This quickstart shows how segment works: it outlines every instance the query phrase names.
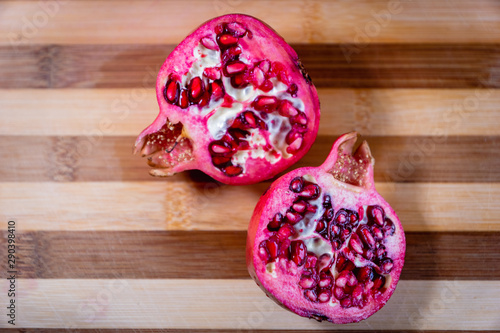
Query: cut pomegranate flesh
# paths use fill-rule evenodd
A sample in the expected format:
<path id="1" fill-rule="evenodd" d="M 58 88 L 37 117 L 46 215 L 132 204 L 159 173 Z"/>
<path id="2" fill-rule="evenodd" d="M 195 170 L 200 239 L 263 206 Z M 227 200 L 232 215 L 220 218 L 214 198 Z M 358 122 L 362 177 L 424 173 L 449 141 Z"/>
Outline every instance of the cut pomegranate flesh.
<path id="1" fill-rule="evenodd" d="M 264 23 L 250 16 L 233 14 L 216 18 L 205 23 L 191 34 L 169 55 L 160 71 L 157 81 L 157 97 L 161 112 L 154 122 L 142 132 L 136 142 L 136 150 L 148 158 L 148 163 L 154 168 L 150 173 L 156 176 L 165 176 L 189 169 L 199 169 L 220 181 L 229 184 L 251 184 L 270 178 L 293 164 L 308 151 L 315 139 L 319 124 L 319 102 L 315 88 L 293 49 L 278 35 Z"/>
<path id="2" fill-rule="evenodd" d="M 342 136 L 336 141 L 328 158 L 322 166 L 297 169 L 283 176 L 274 182 L 258 203 L 249 226 L 247 245 L 247 262 L 250 274 L 261 288 L 273 299 L 290 310 L 302 316 L 339 323 L 351 323 L 365 319 L 380 309 L 387 301 L 395 289 L 404 263 L 405 245 L 404 231 L 396 214 L 383 198 L 376 192 L 373 180 L 373 160 L 366 141 L 353 152 L 353 147 L 357 139 L 357 133 L 350 133 Z"/>

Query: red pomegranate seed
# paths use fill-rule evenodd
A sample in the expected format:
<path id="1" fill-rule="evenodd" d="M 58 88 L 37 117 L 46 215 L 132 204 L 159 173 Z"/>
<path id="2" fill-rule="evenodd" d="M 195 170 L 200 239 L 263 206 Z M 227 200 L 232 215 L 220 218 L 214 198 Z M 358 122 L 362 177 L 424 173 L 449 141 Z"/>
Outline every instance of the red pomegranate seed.
<path id="1" fill-rule="evenodd" d="M 344 270 L 338 276 L 335 282 L 335 285 L 338 287 L 344 288 L 347 284 L 350 279 L 351 279 L 350 275 L 354 273 L 350 272 L 352 271 Z"/>
<path id="2" fill-rule="evenodd" d="M 388 217 L 387 219 L 386 217 L 385 222 L 383 227 L 384 233 L 386 236 L 390 236 L 394 234 L 395 230 L 395 226 L 393 222 Z"/>
<path id="3" fill-rule="evenodd" d="M 332 207 L 330 207 L 332 206 L 328 207 L 325 211 L 323 215 L 326 221 L 331 221 L 333 219 L 334 215 L 334 211 Z"/>
<path id="4" fill-rule="evenodd" d="M 269 80 L 265 80 L 263 84 L 259 87 L 259 89 L 265 92 L 268 92 L 272 90 L 273 89 L 273 85 L 271 81 Z"/>
<path id="5" fill-rule="evenodd" d="M 306 210 L 307 204 L 305 201 L 301 200 L 294 202 L 292 206 L 292 207 L 295 211 L 299 213 L 303 213 Z"/>
<path id="6" fill-rule="evenodd" d="M 348 308 L 352 306 L 352 302 L 350 298 L 345 298 L 341 300 L 340 303 L 343 308 Z"/>
<path id="7" fill-rule="evenodd" d="M 258 67 L 265 73 L 267 73 L 269 71 L 270 67 L 270 62 L 267 60 L 263 60 L 259 63 Z"/>
<path id="8" fill-rule="evenodd" d="M 301 192 L 303 187 L 304 181 L 302 177 L 297 177 L 293 179 L 290 184 L 290 190 L 296 193 L 297 193 Z"/>
<path id="9" fill-rule="evenodd" d="M 237 43 L 239 39 L 229 34 L 225 34 L 220 36 L 219 37 L 219 43 L 225 46 L 227 46 L 232 45 Z"/>
<path id="10" fill-rule="evenodd" d="M 340 237 L 343 242 L 347 240 L 347 239 L 351 234 L 352 231 L 350 227 L 348 226 L 343 227 L 345 228 L 341 228 L 341 233 Z"/>
<path id="11" fill-rule="evenodd" d="M 371 249 L 375 248 L 375 244 L 376 244 L 375 240 L 373 236 L 370 232 L 367 226 L 362 226 L 358 231 L 358 233 L 366 246 L 367 246 Z"/>
<path id="12" fill-rule="evenodd" d="M 287 94 L 288 92 L 292 97 L 296 97 L 297 96 L 298 88 L 296 84 L 294 83 L 293 82 L 287 90 Z"/>
<path id="13" fill-rule="evenodd" d="M 299 124 L 304 126 L 307 125 L 307 118 L 305 114 L 306 113 L 300 112 L 294 117 L 292 118 L 291 119 L 292 124 Z"/>
<path id="14" fill-rule="evenodd" d="M 203 74 L 209 79 L 213 80 L 217 80 L 220 79 L 221 76 L 220 71 L 218 68 L 214 67 L 206 67 L 204 70 Z"/>
<path id="15" fill-rule="evenodd" d="M 352 212 L 349 217 L 350 221 L 351 224 L 356 225 L 357 225 L 358 219 L 358 214 L 356 212 Z"/>
<path id="16" fill-rule="evenodd" d="M 329 301 L 331 297 L 331 292 L 328 290 L 323 290 L 319 293 L 318 298 L 319 302 L 324 303 Z"/>
<path id="17" fill-rule="evenodd" d="M 307 248 L 304 243 L 304 242 L 300 240 L 298 241 L 293 241 L 291 244 L 291 249 L 290 253 L 292 261 L 298 266 L 301 266 L 305 263 L 307 254 Z"/>
<path id="18" fill-rule="evenodd" d="M 286 100 L 282 100 L 279 107 L 279 114 L 285 117 L 293 117 L 298 115 L 299 111 L 294 107 L 290 101 Z"/>
<path id="19" fill-rule="evenodd" d="M 228 49 L 224 51 L 221 57 L 222 63 L 225 63 L 237 60 L 239 55 L 241 54 L 242 50 L 237 44 L 236 46 L 232 46 L 228 48 Z"/>
<path id="20" fill-rule="evenodd" d="M 358 306 L 362 305 L 363 292 L 363 288 L 361 285 L 357 285 L 354 289 L 351 295 L 352 300 L 353 304 L 354 304 Z"/>
<path id="21" fill-rule="evenodd" d="M 320 192 L 319 186 L 315 184 L 309 184 L 305 186 L 299 194 L 302 198 L 309 199 L 315 199 L 319 196 Z"/>
<path id="22" fill-rule="evenodd" d="M 267 250 L 270 255 L 270 258 L 273 260 L 277 258 L 279 254 L 279 247 L 278 240 L 273 237 L 272 237 L 265 241 L 265 246 Z"/>
<path id="23" fill-rule="evenodd" d="M 386 249 L 384 245 L 379 245 L 379 246 L 376 251 L 376 254 L 377 258 L 381 258 L 380 259 L 386 256 L 387 254 L 387 253 Z"/>
<path id="24" fill-rule="evenodd" d="M 243 72 L 246 68 L 246 64 L 240 61 L 236 61 L 234 62 L 228 63 L 225 68 L 226 73 L 230 76 L 236 74 Z"/>
<path id="25" fill-rule="evenodd" d="M 238 88 L 242 88 L 248 85 L 249 82 L 245 73 L 240 73 L 231 77 L 231 83 L 233 87 Z"/>
<path id="26" fill-rule="evenodd" d="M 347 222 L 347 217 L 348 213 L 343 209 L 342 209 L 338 211 L 335 218 L 335 221 L 340 224 L 345 224 L 346 220 Z"/>
<path id="27" fill-rule="evenodd" d="M 382 240 L 384 236 L 382 230 L 378 227 L 377 226 L 373 226 L 372 229 L 373 235 L 376 241 L 380 241 Z"/>
<path id="28" fill-rule="evenodd" d="M 272 219 L 267 226 L 268 230 L 273 231 L 277 231 L 279 228 L 283 220 L 283 216 L 281 213 L 277 213 Z"/>
<path id="29" fill-rule="evenodd" d="M 305 267 L 306 268 L 308 269 L 315 268 L 316 264 L 318 259 L 314 253 L 308 251 L 307 256 Z"/>
<path id="30" fill-rule="evenodd" d="M 323 232 L 326 226 L 326 224 L 324 220 L 319 220 L 316 225 L 315 231 L 319 233 Z"/>
<path id="31" fill-rule="evenodd" d="M 359 238 L 357 234 L 352 234 L 352 235 L 349 243 L 351 248 L 357 253 L 359 254 L 363 254 L 363 247 Z"/>
<path id="32" fill-rule="evenodd" d="M 317 270 L 320 272 L 327 270 L 331 267 L 332 263 L 331 257 L 329 254 L 325 253 L 324 252 L 319 258 L 317 262 Z"/>
<path id="33" fill-rule="evenodd" d="M 218 35 L 223 33 L 224 31 L 224 26 L 221 24 L 217 25 L 214 29 L 215 33 Z"/>
<path id="34" fill-rule="evenodd" d="M 370 266 L 366 266 L 361 268 L 360 268 L 358 272 L 357 277 L 360 282 L 366 282 L 373 279 L 373 270 Z"/>
<path id="35" fill-rule="evenodd" d="M 299 213 L 290 211 L 286 213 L 287 222 L 288 221 L 293 225 L 299 222 L 302 218 L 302 217 Z"/>
<path id="36" fill-rule="evenodd" d="M 257 126 L 257 121 L 255 116 L 253 112 L 249 111 L 245 111 L 243 114 L 244 118 L 246 122 L 250 127 L 251 128 L 256 128 Z"/>
<path id="37" fill-rule="evenodd" d="M 243 169 L 239 166 L 227 166 L 223 171 L 227 174 L 225 175 L 232 176 L 236 176 L 242 173 L 243 171 Z"/>
<path id="38" fill-rule="evenodd" d="M 320 288 L 330 288 L 332 285 L 332 278 L 333 277 L 329 276 L 323 272 L 320 275 L 320 280 L 318 284 Z"/>
<path id="39" fill-rule="evenodd" d="M 367 215 L 369 222 L 378 224 L 379 226 L 383 226 L 384 222 L 384 213 L 381 207 L 379 206 L 369 206 L 367 209 Z"/>
<path id="40" fill-rule="evenodd" d="M 298 137 L 286 148 L 287 153 L 292 154 L 296 153 L 301 147 L 303 142 L 303 138 L 302 137 Z"/>
<path id="41" fill-rule="evenodd" d="M 295 230 L 294 229 L 290 224 L 286 223 L 279 228 L 277 235 L 278 239 L 281 240 L 288 239 L 291 235 L 295 234 Z"/>
<path id="42" fill-rule="evenodd" d="M 260 86 L 264 83 L 265 77 L 263 72 L 259 67 L 255 68 L 251 71 L 251 76 L 253 77 L 253 81 L 252 81 L 255 87 L 259 87 Z"/>
<path id="43" fill-rule="evenodd" d="M 226 154 L 232 151 L 231 147 L 229 147 L 223 144 L 224 143 L 219 144 L 217 143 L 213 143 L 212 145 L 211 143 L 210 149 L 213 153 L 218 154 Z"/>
<path id="44" fill-rule="evenodd" d="M 369 249 L 365 249 L 362 256 L 368 260 L 372 260 L 374 257 L 374 253 L 373 251 Z"/>
<path id="45" fill-rule="evenodd" d="M 338 225 L 332 223 L 331 225 L 330 223 L 330 237 L 332 238 L 336 238 L 340 235 L 341 229 Z"/>
<path id="46" fill-rule="evenodd" d="M 314 213 L 317 211 L 317 206 L 309 204 L 307 204 L 306 209 L 307 212 Z"/>
<path id="47" fill-rule="evenodd" d="M 207 36 L 202 38 L 201 37 L 200 43 L 205 47 L 212 50 L 219 50 L 219 48 L 216 43 L 211 37 Z"/>
<path id="48" fill-rule="evenodd" d="M 358 282 L 355 276 L 352 271 L 349 271 L 347 275 L 346 276 L 347 282 L 346 282 L 348 287 L 349 286 L 351 287 L 355 286 Z"/>
<path id="49" fill-rule="evenodd" d="M 252 104 L 255 110 L 260 111 L 271 112 L 275 111 L 278 105 L 278 100 L 276 97 L 272 96 L 258 96 L 254 101 Z"/>
<path id="50" fill-rule="evenodd" d="M 232 22 L 227 24 L 227 30 L 235 36 L 237 37 L 241 37 L 245 34 L 246 30 L 247 29 L 240 24 L 236 22 Z"/>
<path id="51" fill-rule="evenodd" d="M 179 105 L 182 109 L 186 109 L 189 105 L 188 95 L 187 94 L 187 90 L 185 89 L 183 89 L 180 94 L 179 101 Z"/>
<path id="52" fill-rule="evenodd" d="M 211 88 L 212 96 L 214 100 L 215 102 L 224 96 L 224 90 L 223 85 L 221 80 L 215 80 L 217 81 L 213 81 L 210 86 Z"/>
<path id="53" fill-rule="evenodd" d="M 306 290 L 304 293 L 305 297 L 311 301 L 314 302 L 318 301 L 317 300 L 317 296 L 315 291 L 313 290 Z"/>
<path id="54" fill-rule="evenodd" d="M 333 293 L 336 299 L 341 300 L 348 296 L 347 295 L 344 291 L 343 288 L 339 287 L 335 287 Z"/>
<path id="55" fill-rule="evenodd" d="M 317 284 L 315 279 L 310 275 L 303 275 L 300 280 L 299 283 L 300 286 L 304 289 L 310 289 L 315 287 L 316 285 Z"/>
<path id="56" fill-rule="evenodd" d="M 335 251 L 339 249 L 340 249 L 341 245 L 341 241 L 337 238 L 333 238 L 331 241 L 332 249 Z"/>
<path id="57" fill-rule="evenodd" d="M 165 90 L 165 97 L 168 102 L 172 104 L 176 104 L 179 95 L 180 87 L 179 83 L 178 82 L 171 79 L 170 78 L 166 85 Z"/>
<path id="58" fill-rule="evenodd" d="M 199 101 L 199 100 L 202 96 L 205 90 L 203 81 L 202 81 L 200 77 L 194 77 L 191 81 L 189 85 L 189 98 L 195 103 Z"/>
<path id="59" fill-rule="evenodd" d="M 388 258 L 385 258 L 381 261 L 380 268 L 382 272 L 382 273 L 386 274 L 390 273 L 393 267 L 393 263 L 392 259 Z"/>
<path id="60" fill-rule="evenodd" d="M 210 94 L 208 90 L 206 90 L 202 96 L 199 102 L 199 107 L 203 107 L 207 105 L 209 103 L 210 99 Z"/>
<path id="61" fill-rule="evenodd" d="M 267 250 L 266 243 L 268 241 L 262 241 L 259 246 L 259 256 L 261 259 L 263 261 L 267 263 L 269 261 L 270 257 L 270 256 Z"/>
<path id="62" fill-rule="evenodd" d="M 385 284 L 385 278 L 382 276 L 378 275 L 373 281 L 374 282 L 373 289 L 381 289 Z"/>
<path id="63" fill-rule="evenodd" d="M 214 165 L 218 166 L 222 166 L 228 163 L 231 159 L 231 157 L 218 156 L 214 156 L 213 158 L 212 156 L 212 161 Z"/>

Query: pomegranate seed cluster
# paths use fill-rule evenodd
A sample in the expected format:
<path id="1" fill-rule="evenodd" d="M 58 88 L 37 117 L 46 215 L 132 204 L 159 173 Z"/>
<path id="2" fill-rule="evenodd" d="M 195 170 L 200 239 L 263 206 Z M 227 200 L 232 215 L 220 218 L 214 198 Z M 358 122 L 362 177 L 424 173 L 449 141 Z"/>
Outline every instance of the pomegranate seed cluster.
<path id="1" fill-rule="evenodd" d="M 386 215 L 382 207 L 375 205 L 361 206 L 354 210 L 343 208 L 334 211 L 332 197 L 326 193 L 308 176 L 294 178 L 290 183 L 289 188 L 296 196 L 291 206 L 285 212 L 277 212 L 267 224 L 267 234 L 270 236 L 259 244 L 258 251 L 260 259 L 266 263 L 267 267 L 282 259 L 293 262 L 301 273 L 298 285 L 302 290 L 304 298 L 315 303 L 338 302 L 344 308 L 356 307 L 363 308 L 371 297 L 385 292 L 386 282 L 393 267 L 393 261 L 388 255 L 384 243 L 395 234 L 395 224 Z"/>
<path id="2" fill-rule="evenodd" d="M 203 108 L 211 109 L 217 108 L 226 110 L 232 108 L 233 104 L 242 102 L 243 108 L 232 119 L 226 120 L 227 125 L 221 135 L 209 144 L 209 152 L 214 166 L 230 177 L 241 175 L 245 170 L 245 160 L 257 149 L 265 151 L 269 159 L 276 162 L 283 158 L 287 158 L 296 153 L 303 147 L 304 136 L 307 131 L 308 118 L 304 112 L 292 100 L 297 99 L 298 85 L 293 83 L 285 65 L 278 61 L 244 57 L 244 48 L 240 43 L 244 39 L 245 48 L 252 43 L 253 33 L 237 21 L 216 25 L 213 35 L 207 35 L 199 39 L 199 48 L 217 55 L 217 65 L 203 68 L 200 75 L 188 78 L 171 73 L 168 77 L 163 90 L 163 97 L 169 103 L 187 111 L 201 113 Z M 247 101 L 236 100 L 236 94 L 250 95 L 252 99 Z M 248 94 L 249 88 L 253 89 L 258 94 Z M 278 85 L 284 90 L 277 93 Z M 208 57 L 205 53 L 200 57 Z M 238 89 L 242 93 L 235 93 Z M 285 98 L 284 94 L 290 96 Z"/>

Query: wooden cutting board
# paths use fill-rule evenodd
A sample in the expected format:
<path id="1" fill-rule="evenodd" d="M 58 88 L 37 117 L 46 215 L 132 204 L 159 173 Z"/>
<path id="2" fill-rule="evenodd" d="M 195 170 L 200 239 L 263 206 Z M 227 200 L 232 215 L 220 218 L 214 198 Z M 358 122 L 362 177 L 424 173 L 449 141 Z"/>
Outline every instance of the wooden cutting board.
<path id="1" fill-rule="evenodd" d="M 151 329 L 175 331 L 249 331 L 330 330 L 335 329 L 429 331 L 500 330 L 500 91 L 500 2 L 492 0 L 468 1 L 237 1 L 0 1 L 0 219 L 1 223 L 0 328 L 57 331 L 68 329 Z M 154 84 L 158 68 L 175 45 L 204 20 L 229 12 L 249 13 L 267 22 L 296 49 L 318 89 L 323 111 L 318 138 L 310 152 L 294 167 L 321 164 L 337 136 L 357 129 L 370 143 L 376 162 L 376 187 L 398 212 L 407 233 L 408 245 L 406 263 L 398 288 L 386 307 L 363 323 L 341 326 L 307 320 L 283 310 L 267 298 L 249 277 L 245 265 L 246 227 L 257 200 L 270 182 L 240 188 L 218 184 L 199 172 L 187 172 L 162 180 L 149 177 L 145 161 L 131 153 L 136 135 L 153 120 L 157 112 Z M 7 254 L 9 220 L 15 221 L 16 248 L 15 327 L 8 323 L 10 277 Z"/>

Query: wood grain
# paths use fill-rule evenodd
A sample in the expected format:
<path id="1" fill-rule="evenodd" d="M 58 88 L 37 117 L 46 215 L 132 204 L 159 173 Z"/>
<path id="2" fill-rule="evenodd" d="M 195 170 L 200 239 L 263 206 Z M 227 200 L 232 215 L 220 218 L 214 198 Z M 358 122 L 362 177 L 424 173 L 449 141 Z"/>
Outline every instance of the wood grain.
<path id="1" fill-rule="evenodd" d="M 0 220 L 18 219 L 20 230 L 100 231 L 105 230 L 224 230 L 229 231 L 246 230 L 256 203 L 269 184 L 263 183 L 245 187 L 223 186 L 208 182 L 82 182 L 64 183 L 26 182 L 0 183 Z M 500 208 L 497 203 L 500 196 L 500 183 L 462 183 L 376 183 L 377 189 L 396 211 L 406 231 L 500 231 Z"/>
<path id="2" fill-rule="evenodd" d="M 304 319 L 281 308 L 264 295 L 252 280 L 217 280 L 157 279 L 153 280 L 137 279 L 106 280 L 82 279 L 18 279 L 18 288 L 25 291 L 17 298 L 20 309 L 17 324 L 22 327 L 69 328 L 119 328 L 208 329 L 276 329 L 329 330 L 333 328 L 347 330 L 387 329 L 398 330 L 433 330 L 442 329 L 445 322 L 448 330 L 492 330 L 499 327 L 498 319 L 500 291 L 500 281 L 422 281 L 404 280 L 399 283 L 396 291 L 385 307 L 369 319 L 357 324 L 337 326 Z M 0 288 L 6 288 L 8 281 L 2 278 Z M 0 302 L 4 304 L 6 296 L 2 292 Z"/>
<path id="3" fill-rule="evenodd" d="M 319 131 L 319 136 L 331 136 L 355 130 L 364 135 L 379 136 L 438 136 L 442 134 L 450 136 L 473 136 L 500 135 L 500 127 L 489 125 L 500 123 L 500 89 L 364 89 L 322 88 L 318 92 L 321 103 L 321 121 Z M 61 136 L 135 136 L 154 120 L 158 110 L 154 88 L 58 89 L 0 89 L 0 135 Z M 419 119 L 418 123 L 407 119 Z"/>
<path id="4" fill-rule="evenodd" d="M 92 231 L 78 232 L 50 231 L 18 232 L 17 241 L 19 245 L 17 270 L 19 278 L 42 279 L 229 279 L 249 279 L 245 261 L 246 231 L 200 231 L 180 232 L 115 231 L 103 232 Z M 401 278 L 407 280 L 500 280 L 500 232 L 406 232 L 407 246 L 405 264 Z M 5 278 L 9 275 L 5 272 L 1 272 L 0 277 Z M 2 231 L 2 238 L 6 240 L 6 233 Z"/>
<path id="5" fill-rule="evenodd" d="M 81 181 L 155 181 L 180 182 L 193 180 L 212 181 L 209 177 L 196 172 L 188 172 L 164 179 L 153 178 L 148 173 L 149 168 L 143 158 L 132 154 L 135 137 L 105 136 L 98 134 L 91 136 L 0 136 L 4 149 L 0 150 L 0 181 L 11 182 L 52 181 L 58 182 Z M 500 136 L 381 136 L 363 136 L 369 143 L 376 161 L 375 180 L 386 182 L 500 182 L 500 141 Z M 319 136 L 310 151 L 293 167 L 317 166 L 323 163 L 337 135 Z"/>
<path id="6" fill-rule="evenodd" d="M 90 7 L 85 1 L 68 1 L 51 10 L 45 19 L 35 17 L 43 15 L 43 10 L 37 1 L 2 1 L 3 13 L 0 28 L 0 43 L 5 45 L 40 44 L 84 44 L 88 43 L 109 44 L 139 43 L 154 44 L 178 43 L 199 24 L 213 17 L 228 13 L 246 13 L 259 18 L 269 24 L 289 42 L 326 43 L 407 43 L 422 42 L 445 43 L 461 42 L 476 43 L 493 43 L 499 41 L 500 13 L 498 2 L 492 0 L 441 2 L 426 0 L 417 2 L 407 1 L 398 1 L 392 4 L 386 0 L 360 1 L 355 3 L 341 2 L 296 0 L 287 2 L 287 6 L 281 5 L 281 1 L 223 1 L 219 2 L 203 1 L 162 2 L 154 1 L 102 1 Z"/>
<path id="7" fill-rule="evenodd" d="M 317 87 L 364 88 L 455 88 L 500 87 L 500 78 L 493 74 L 499 70 L 500 51 L 499 44 L 453 44 L 449 45 L 437 44 L 370 44 L 359 46 L 359 52 L 347 57 L 342 50 L 343 44 L 292 44 L 297 52 Z M 29 45 L 18 46 L 14 53 L 11 46 L 0 46 L 0 88 L 131 88 L 154 87 L 158 70 L 176 44 L 143 45 L 139 44 L 119 45 Z"/>

